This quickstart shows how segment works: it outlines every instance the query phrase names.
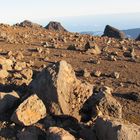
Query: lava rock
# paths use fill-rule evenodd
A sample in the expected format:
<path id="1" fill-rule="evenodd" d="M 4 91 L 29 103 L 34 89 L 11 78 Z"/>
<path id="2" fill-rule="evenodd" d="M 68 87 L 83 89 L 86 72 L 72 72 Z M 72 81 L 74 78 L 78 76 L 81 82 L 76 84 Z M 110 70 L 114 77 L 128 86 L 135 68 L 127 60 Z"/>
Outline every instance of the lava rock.
<path id="1" fill-rule="evenodd" d="M 118 39 L 124 39 L 125 38 L 125 34 L 121 31 L 109 25 L 108 24 L 105 28 L 103 36 L 106 36 Z"/>

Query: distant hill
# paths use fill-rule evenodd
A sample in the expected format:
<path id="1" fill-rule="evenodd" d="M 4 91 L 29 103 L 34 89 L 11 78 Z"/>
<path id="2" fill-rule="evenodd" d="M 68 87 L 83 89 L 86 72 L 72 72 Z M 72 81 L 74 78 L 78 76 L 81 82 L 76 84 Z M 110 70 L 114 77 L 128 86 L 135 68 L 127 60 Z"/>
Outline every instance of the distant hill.
<path id="1" fill-rule="evenodd" d="M 137 38 L 140 33 L 140 28 L 137 28 L 133 29 L 123 30 L 123 31 L 128 37 L 133 38 Z"/>
<path id="2" fill-rule="evenodd" d="M 92 31 L 85 31 L 83 32 L 79 32 L 82 34 L 87 34 L 92 35 L 101 36 L 103 33 L 103 31 L 94 31 L 96 32 Z"/>
<path id="3" fill-rule="evenodd" d="M 126 35 L 126 36 L 130 38 L 135 38 L 133 39 L 137 38 L 140 33 L 140 28 L 136 28 L 134 29 L 122 30 Z M 81 34 L 87 34 L 100 36 L 103 35 L 103 31 L 94 31 L 96 32 L 92 31 L 84 31 L 86 32 L 81 32 Z"/>

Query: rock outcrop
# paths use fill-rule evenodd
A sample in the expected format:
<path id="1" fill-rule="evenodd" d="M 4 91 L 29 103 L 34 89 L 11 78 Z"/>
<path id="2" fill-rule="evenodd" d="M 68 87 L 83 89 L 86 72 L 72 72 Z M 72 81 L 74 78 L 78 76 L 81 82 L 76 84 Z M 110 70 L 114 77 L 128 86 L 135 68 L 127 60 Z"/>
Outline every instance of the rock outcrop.
<path id="1" fill-rule="evenodd" d="M 105 28 L 103 36 L 106 36 L 118 39 L 124 39 L 125 38 L 125 34 L 121 31 L 109 25 L 108 24 Z"/>
<path id="2" fill-rule="evenodd" d="M 72 116 L 78 119 L 79 121 L 80 117 L 79 110 L 81 109 L 85 101 L 92 95 L 92 91 L 93 89 L 92 85 L 86 82 L 82 82 L 76 78 L 75 73 L 70 64 L 69 64 L 65 61 L 61 61 L 57 63 L 46 68 L 32 81 L 31 85 L 30 85 L 37 94 L 43 101 L 46 106 L 47 110 L 52 114 L 59 115 L 63 114 Z"/>
<path id="3" fill-rule="evenodd" d="M 60 24 L 62 23 L 51 21 L 45 28 L 49 30 L 56 31 L 68 31 Z"/>

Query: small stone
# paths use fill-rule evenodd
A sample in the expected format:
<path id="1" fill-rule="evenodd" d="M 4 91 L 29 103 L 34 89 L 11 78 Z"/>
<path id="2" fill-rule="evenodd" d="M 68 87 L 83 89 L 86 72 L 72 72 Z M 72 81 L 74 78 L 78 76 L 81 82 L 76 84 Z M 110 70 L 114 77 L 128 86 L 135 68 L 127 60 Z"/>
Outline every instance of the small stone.
<path id="1" fill-rule="evenodd" d="M 114 55 L 110 55 L 109 58 L 111 61 L 117 61 L 116 57 Z"/>
<path id="2" fill-rule="evenodd" d="M 69 45 L 70 46 L 66 49 L 69 50 L 76 50 L 76 48 L 75 44 L 73 44 Z"/>
<path id="3" fill-rule="evenodd" d="M 101 71 L 95 71 L 94 74 L 94 76 L 99 77 L 101 76 Z"/>
<path id="4" fill-rule="evenodd" d="M 87 69 L 84 69 L 84 75 L 82 75 L 86 78 L 90 77 L 90 72 L 87 71 Z"/>
<path id="5" fill-rule="evenodd" d="M 112 78 L 118 79 L 120 76 L 121 75 L 117 72 L 113 72 L 112 74 Z"/>
<path id="6" fill-rule="evenodd" d="M 101 60 L 96 60 L 90 59 L 89 63 L 98 64 L 102 63 L 99 61 Z"/>
<path id="7" fill-rule="evenodd" d="M 15 55 L 15 59 L 18 60 L 22 60 L 24 58 L 24 54 L 23 56 L 22 52 L 17 52 Z"/>
<path id="8" fill-rule="evenodd" d="M 14 70 L 19 71 L 24 70 L 22 69 L 26 68 L 26 63 L 24 62 L 16 62 L 14 66 Z"/>

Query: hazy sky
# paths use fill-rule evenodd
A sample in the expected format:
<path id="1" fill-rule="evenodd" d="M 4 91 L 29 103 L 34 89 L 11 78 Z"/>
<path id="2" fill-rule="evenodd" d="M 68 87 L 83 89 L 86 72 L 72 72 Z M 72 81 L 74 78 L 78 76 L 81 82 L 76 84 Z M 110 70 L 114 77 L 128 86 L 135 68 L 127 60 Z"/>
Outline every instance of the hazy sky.
<path id="1" fill-rule="evenodd" d="M 27 19 L 39 21 L 46 19 L 55 19 L 55 17 L 64 17 L 71 16 L 90 15 L 104 14 L 119 13 L 123 13 L 140 12 L 140 0 L 0 0 L 0 22 L 9 22 L 14 23 L 18 21 L 23 21 L 21 20 Z"/>

